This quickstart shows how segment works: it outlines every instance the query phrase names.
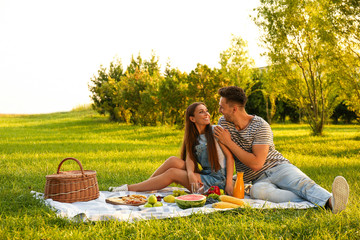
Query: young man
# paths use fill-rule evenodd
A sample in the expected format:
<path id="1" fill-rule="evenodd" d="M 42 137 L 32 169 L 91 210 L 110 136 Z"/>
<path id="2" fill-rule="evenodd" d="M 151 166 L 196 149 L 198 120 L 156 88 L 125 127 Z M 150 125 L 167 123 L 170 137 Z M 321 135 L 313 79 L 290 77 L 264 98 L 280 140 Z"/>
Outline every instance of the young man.
<path id="1" fill-rule="evenodd" d="M 219 112 L 224 115 L 219 119 L 218 126 L 214 130 L 214 136 L 233 153 L 237 172 L 244 172 L 244 182 L 252 182 L 253 185 L 250 192 L 251 198 L 266 200 L 273 202 L 297 202 L 306 200 L 322 207 L 329 207 L 333 213 L 337 213 L 345 209 L 348 200 L 349 192 L 349 187 L 345 179 L 340 176 L 336 177 L 332 186 L 332 194 L 318 185 L 300 170 L 289 162 L 281 153 L 276 150 L 273 141 L 273 134 L 269 125 L 265 120 L 258 116 L 249 115 L 245 110 L 247 98 L 242 88 L 234 86 L 220 88 L 218 92 L 221 97 L 219 104 Z"/>

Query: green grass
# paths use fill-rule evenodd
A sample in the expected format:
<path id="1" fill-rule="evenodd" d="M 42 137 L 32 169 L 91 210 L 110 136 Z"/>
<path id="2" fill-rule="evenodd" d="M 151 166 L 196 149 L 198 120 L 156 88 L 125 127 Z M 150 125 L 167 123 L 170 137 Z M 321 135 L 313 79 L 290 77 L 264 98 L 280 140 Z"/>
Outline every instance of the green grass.
<path id="1" fill-rule="evenodd" d="M 85 169 L 96 169 L 100 190 L 107 190 L 109 186 L 137 182 L 147 179 L 156 168 L 169 156 L 178 155 L 183 134 L 181 130 L 168 126 L 142 127 L 108 122 L 107 118 L 99 115 L 87 109 L 78 109 L 73 112 L 36 115 L 0 115 L 0 239 L 159 239 L 320 239 L 360 239 L 359 221 L 360 217 L 360 185 L 360 125 L 329 125 L 325 127 L 325 136 L 319 137 L 311 136 L 309 128 L 305 125 L 273 125 L 274 140 L 278 150 L 314 180 L 330 191 L 333 178 L 338 175 L 346 177 L 350 185 L 350 201 L 347 210 L 335 216 L 329 211 L 321 209 L 293 210 L 277 210 L 243 209 L 205 215 L 197 214 L 182 218 L 142 221 L 131 223 L 113 221 L 84 223 L 76 223 L 57 217 L 55 213 L 30 195 L 31 190 L 43 192 L 46 180 L 46 175 L 55 173 L 59 162 L 66 157 L 75 157 L 81 161 Z M 78 168 L 75 162 L 69 161 L 63 164 L 63 170 L 73 170 Z"/>

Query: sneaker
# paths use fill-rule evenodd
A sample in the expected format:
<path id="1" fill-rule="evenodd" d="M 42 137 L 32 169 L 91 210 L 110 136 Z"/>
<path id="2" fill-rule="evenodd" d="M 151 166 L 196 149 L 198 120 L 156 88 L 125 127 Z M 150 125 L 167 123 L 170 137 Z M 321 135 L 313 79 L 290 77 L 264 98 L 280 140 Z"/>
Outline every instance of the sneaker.
<path id="1" fill-rule="evenodd" d="M 128 190 L 128 186 L 129 185 L 126 184 L 122 185 L 118 187 L 109 187 L 109 191 L 112 192 L 129 191 Z"/>
<path id="2" fill-rule="evenodd" d="M 345 210 L 348 201 L 349 193 L 349 186 L 345 178 L 341 176 L 337 176 L 334 180 L 332 186 L 332 195 L 331 199 L 332 211 L 335 215 L 336 214 L 344 210 Z"/>

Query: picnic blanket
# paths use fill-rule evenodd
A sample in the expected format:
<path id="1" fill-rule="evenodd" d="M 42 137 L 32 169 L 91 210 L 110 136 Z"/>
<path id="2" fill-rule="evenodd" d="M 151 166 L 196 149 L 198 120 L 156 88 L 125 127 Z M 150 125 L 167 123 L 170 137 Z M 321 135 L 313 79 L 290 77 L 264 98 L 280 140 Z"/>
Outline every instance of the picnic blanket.
<path id="1" fill-rule="evenodd" d="M 199 208 L 180 209 L 175 203 L 168 203 L 164 202 L 162 207 L 147 208 L 142 206 L 115 205 L 107 203 L 105 200 L 110 197 L 119 197 L 134 194 L 139 194 L 147 196 L 153 194 L 163 197 L 172 194 L 173 190 L 186 190 L 186 189 L 174 187 L 168 187 L 158 191 L 146 192 L 134 192 L 130 191 L 116 192 L 100 191 L 100 195 L 97 199 L 85 202 L 64 203 L 51 200 L 53 199 L 44 199 L 44 194 L 42 193 L 31 191 L 35 198 L 44 200 L 46 204 L 56 212 L 58 216 L 66 218 L 75 221 L 99 221 L 114 220 L 132 222 L 140 220 L 159 219 L 178 217 L 182 217 L 197 213 L 203 213 L 205 214 L 217 211 L 224 211 L 224 209 L 216 209 L 211 207 L 211 203 Z M 274 203 L 261 200 L 251 199 L 246 195 L 244 201 L 252 208 L 286 208 L 303 209 L 315 207 L 315 205 L 307 201 L 301 202 Z"/>

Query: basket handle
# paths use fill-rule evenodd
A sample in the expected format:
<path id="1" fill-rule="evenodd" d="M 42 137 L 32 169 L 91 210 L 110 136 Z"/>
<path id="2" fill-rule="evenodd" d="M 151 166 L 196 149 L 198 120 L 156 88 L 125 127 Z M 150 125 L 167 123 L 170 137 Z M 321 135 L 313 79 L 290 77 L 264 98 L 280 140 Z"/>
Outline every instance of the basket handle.
<path id="1" fill-rule="evenodd" d="M 62 160 L 59 165 L 57 170 L 57 174 L 61 173 L 60 172 L 60 169 L 63 163 L 68 160 L 73 160 L 77 162 L 80 167 L 83 177 L 85 177 L 85 175 L 83 167 L 79 160 L 78 160 L 74 158 L 66 158 Z"/>

